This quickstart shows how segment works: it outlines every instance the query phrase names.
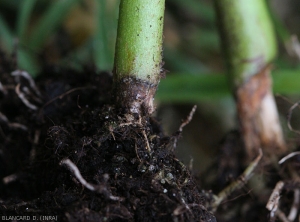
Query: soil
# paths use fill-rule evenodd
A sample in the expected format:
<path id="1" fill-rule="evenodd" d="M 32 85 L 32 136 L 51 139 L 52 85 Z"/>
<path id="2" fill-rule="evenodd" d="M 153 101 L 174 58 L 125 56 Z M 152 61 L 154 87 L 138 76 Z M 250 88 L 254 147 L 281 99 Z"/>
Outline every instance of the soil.
<path id="1" fill-rule="evenodd" d="M 25 220 L 56 221 L 174 221 L 232 222 L 275 221 L 274 217 L 269 219 L 270 212 L 266 209 L 266 205 L 274 188 L 279 181 L 284 181 L 283 189 L 278 191 L 280 198 L 278 205 L 283 215 L 288 215 L 294 209 L 298 218 L 296 198 L 299 186 L 297 173 L 299 169 L 299 156 L 295 156 L 279 167 L 277 163 L 278 157 L 264 156 L 253 173 L 253 177 L 248 183 L 241 175 L 248 166 L 245 150 L 239 131 L 233 131 L 226 135 L 212 164 L 201 176 L 194 176 L 189 167 L 186 167 L 174 153 L 174 145 L 180 137 L 182 128 L 170 136 L 165 135 L 159 120 L 146 114 L 142 116 L 125 113 L 113 105 L 112 90 L 112 77 L 110 73 L 104 72 L 98 73 L 93 66 L 87 66 L 80 70 L 45 65 L 42 71 L 34 81 L 24 72 L 16 69 L 16 59 L 0 53 L 0 212 L 1 220 L 11 221 L 22 220 L 16 216 L 31 216 Z M 240 188 L 228 195 L 212 215 L 215 197 L 212 192 L 218 193 L 234 181 L 240 181 Z M 299 143 L 293 142 L 290 147 L 294 148 Z"/>
<path id="2" fill-rule="evenodd" d="M 213 193 L 201 189 L 189 170 L 174 154 L 174 142 L 180 135 L 179 131 L 170 136 L 164 135 L 158 120 L 148 115 L 141 116 L 121 113 L 111 102 L 112 75 L 105 72 L 97 73 L 93 67 L 86 67 L 80 71 L 51 66 L 46 66 L 34 82 L 23 71 L 16 71 L 14 59 L 1 54 L 0 59 L 0 176 L 0 213 L 2 220 L 14 220 L 13 216 L 30 216 L 31 221 L 35 217 L 42 221 L 212 221 L 217 221 L 209 211 Z"/>

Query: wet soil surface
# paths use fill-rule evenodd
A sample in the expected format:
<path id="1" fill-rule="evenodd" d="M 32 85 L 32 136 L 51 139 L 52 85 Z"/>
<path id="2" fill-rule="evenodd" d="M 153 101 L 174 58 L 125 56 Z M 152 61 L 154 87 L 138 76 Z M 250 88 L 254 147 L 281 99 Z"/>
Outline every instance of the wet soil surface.
<path id="1" fill-rule="evenodd" d="M 33 216 L 50 221 L 199 221 L 216 221 L 214 216 L 208 211 L 212 197 L 209 192 L 202 191 L 188 169 L 174 154 L 173 145 L 180 133 L 169 136 L 164 135 L 159 122 L 151 116 L 137 116 L 122 113 L 111 104 L 111 93 L 112 79 L 109 73 L 96 73 L 93 68 L 86 67 L 81 72 L 57 67 L 46 67 L 34 82 L 25 72 L 17 70 L 12 60 L 1 53 L 0 61 L 0 215 L 12 220 L 9 216 Z M 42 218 L 38 216 L 55 216 L 55 218 Z"/>

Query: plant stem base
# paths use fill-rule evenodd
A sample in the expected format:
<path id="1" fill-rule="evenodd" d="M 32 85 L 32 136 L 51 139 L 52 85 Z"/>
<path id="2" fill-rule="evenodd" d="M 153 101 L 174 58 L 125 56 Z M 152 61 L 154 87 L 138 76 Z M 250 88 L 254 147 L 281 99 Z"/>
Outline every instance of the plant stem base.
<path id="1" fill-rule="evenodd" d="M 250 159 L 254 158 L 257 154 L 259 148 L 262 148 L 264 153 L 274 154 L 275 153 L 281 153 L 285 151 L 285 145 L 279 120 L 275 101 L 271 89 L 271 82 L 270 71 L 271 67 L 268 65 L 260 72 L 249 79 L 244 85 L 237 89 L 236 93 L 237 105 L 237 109 L 247 154 Z"/>
<path id="2" fill-rule="evenodd" d="M 157 88 L 157 84 L 152 84 L 146 81 L 141 80 L 134 77 L 125 77 L 118 80 L 115 84 L 114 92 L 115 98 L 115 103 L 117 106 L 122 108 L 124 113 L 129 113 L 143 115 L 151 114 L 154 110 L 153 102 L 155 93 Z"/>

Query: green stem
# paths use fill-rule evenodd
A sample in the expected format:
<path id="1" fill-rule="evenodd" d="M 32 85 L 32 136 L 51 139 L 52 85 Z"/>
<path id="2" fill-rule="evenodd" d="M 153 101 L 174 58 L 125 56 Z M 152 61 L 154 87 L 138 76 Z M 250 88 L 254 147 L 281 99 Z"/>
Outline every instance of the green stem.
<path id="1" fill-rule="evenodd" d="M 285 149 L 285 145 L 279 120 L 275 101 L 272 92 L 272 83 L 270 75 L 271 66 L 267 65 L 275 58 L 277 51 L 277 47 L 275 34 L 265 0 L 215 0 L 221 38 L 226 57 L 228 68 L 229 79 L 234 89 L 241 131 L 244 139 L 245 146 L 249 159 L 253 158 L 257 153 L 259 148 L 263 148 L 268 154 L 273 155 L 277 152 L 282 153 Z"/>
<path id="2" fill-rule="evenodd" d="M 162 57 L 162 38 L 165 1 L 163 0 L 122 0 L 120 4 L 118 29 L 116 46 L 114 70 L 114 82 L 116 98 L 117 102 L 121 107 L 126 109 L 126 112 L 139 113 L 142 106 L 144 107 L 146 112 L 151 113 L 153 110 L 153 97 L 161 75 Z M 130 99 L 129 97 L 135 97 Z"/>
<path id="3" fill-rule="evenodd" d="M 259 72 L 263 66 L 273 60 L 277 52 L 276 40 L 272 23 L 267 9 L 265 0 L 215 0 L 215 4 L 216 8 L 223 47 L 226 55 L 226 61 L 228 66 L 228 70 L 230 74 L 230 79 L 233 86 L 237 87 L 244 83 L 252 76 Z"/>
<path id="4" fill-rule="evenodd" d="M 115 69 L 117 78 L 121 78 L 125 76 L 135 76 L 138 78 L 145 80 L 149 80 L 154 83 L 158 82 L 160 72 L 160 68 L 162 47 L 162 34 L 163 26 L 164 4 L 164 0 L 122 0 L 120 5 L 118 29 L 115 60 Z"/>

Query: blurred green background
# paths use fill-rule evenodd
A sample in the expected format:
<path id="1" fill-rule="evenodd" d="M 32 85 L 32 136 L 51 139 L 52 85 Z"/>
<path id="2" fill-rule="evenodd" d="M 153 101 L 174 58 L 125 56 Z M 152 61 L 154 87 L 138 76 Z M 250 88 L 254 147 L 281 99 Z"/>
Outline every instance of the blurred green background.
<path id="1" fill-rule="evenodd" d="M 168 134 L 175 132 L 194 104 L 198 104 L 198 110 L 192 122 L 183 130 L 183 138 L 179 143 L 177 152 L 186 163 L 193 157 L 195 170 L 202 172 L 208 165 L 212 164 L 218 149 L 218 143 L 225 133 L 232 129 L 237 128 L 237 123 L 235 115 L 235 106 L 227 82 L 216 24 L 212 0 L 166 0 L 166 6 L 164 36 L 164 55 L 165 67 L 168 71 L 167 78 L 162 80 L 156 97 L 157 107 L 157 115 Z M 95 66 L 99 70 L 112 70 L 117 25 L 119 0 L 0 0 L 0 47 L 8 56 L 17 51 L 17 62 L 18 68 L 26 70 L 34 76 L 38 75 L 43 65 L 56 66 L 66 66 L 78 69 L 87 64 Z M 277 100 L 281 114 L 284 131 L 288 134 L 285 115 L 290 105 L 300 97 L 300 46 L 295 37 L 300 35 L 300 2 L 296 0 L 269 0 L 270 11 L 277 34 L 279 54 L 274 64 L 273 81 L 275 94 L 280 95 Z M 297 127 L 297 118 L 294 123 Z"/>

